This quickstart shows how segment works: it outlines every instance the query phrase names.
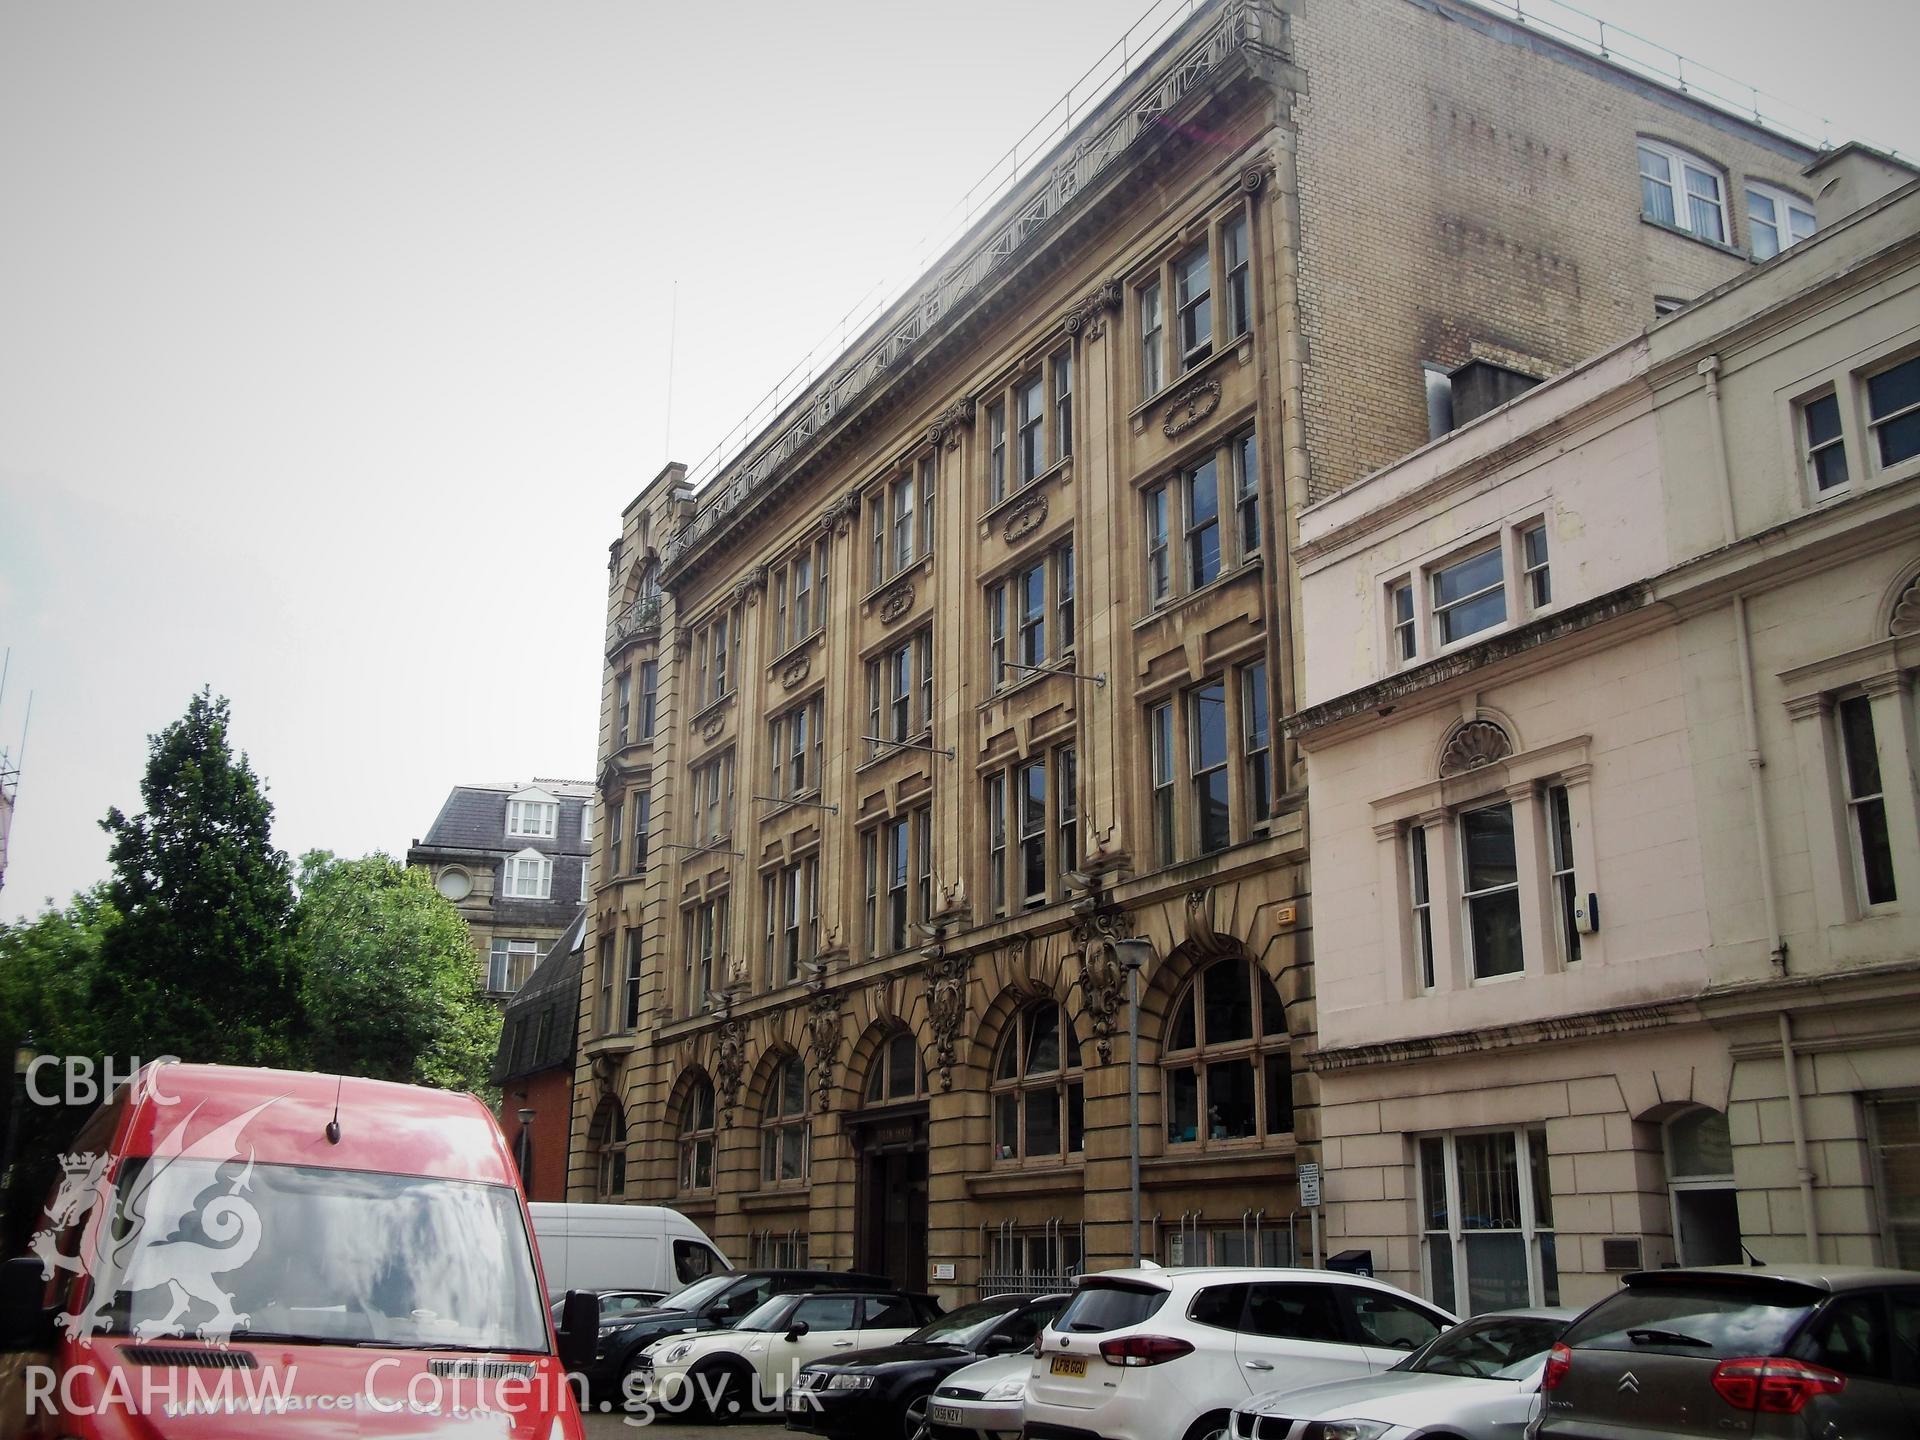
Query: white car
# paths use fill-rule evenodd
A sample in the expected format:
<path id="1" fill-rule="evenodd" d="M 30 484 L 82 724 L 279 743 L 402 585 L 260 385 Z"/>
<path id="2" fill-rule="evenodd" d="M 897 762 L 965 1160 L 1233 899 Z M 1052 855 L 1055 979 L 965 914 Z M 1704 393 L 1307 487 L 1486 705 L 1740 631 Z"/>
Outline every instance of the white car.
<path id="1" fill-rule="evenodd" d="M 928 1440 L 1019 1440 L 1024 1420 L 1024 1400 L 1034 1356 L 1031 1347 L 1019 1354 L 991 1357 L 952 1373 L 937 1386 L 928 1408 Z"/>
<path id="2" fill-rule="evenodd" d="M 1555 1307 L 1487 1313 L 1462 1323 L 1385 1373 L 1270 1392 L 1235 1409 L 1232 1419 L 1233 1440 L 1304 1440 L 1336 1435 L 1343 1440 L 1416 1440 L 1443 1436 L 1466 1440 L 1521 1440 L 1533 1412 L 1549 1349 L 1579 1310 Z"/>
<path id="3" fill-rule="evenodd" d="M 1257 1392 L 1388 1370 L 1455 1322 L 1455 1317 L 1423 1300 L 1378 1281 L 1343 1273 L 1289 1268 L 1120 1269 L 1082 1277 L 1063 1312 L 1042 1332 L 1028 1383 L 1023 1432 L 1029 1440 L 1225 1440 L 1232 1412 Z"/>
<path id="4" fill-rule="evenodd" d="M 778 1295 L 767 1300 L 730 1329 L 667 1337 L 645 1348 L 623 1386 L 628 1404 L 645 1404 L 672 1414 L 741 1415 L 755 1409 L 773 1413 L 802 1365 L 840 1353 L 892 1344 L 939 1316 L 940 1308 L 930 1297 L 902 1292 L 857 1290 Z"/>

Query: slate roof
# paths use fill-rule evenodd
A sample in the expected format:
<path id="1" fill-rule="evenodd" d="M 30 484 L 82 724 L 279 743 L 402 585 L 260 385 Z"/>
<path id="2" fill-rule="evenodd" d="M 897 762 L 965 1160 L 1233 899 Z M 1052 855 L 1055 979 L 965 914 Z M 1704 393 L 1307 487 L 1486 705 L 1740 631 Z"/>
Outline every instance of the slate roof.
<path id="1" fill-rule="evenodd" d="M 532 785 L 554 795 L 561 806 L 554 839 L 506 835 L 508 801 L 527 786 L 462 785 L 454 787 L 425 836 L 417 844 L 417 848 L 510 855 L 529 847 L 551 855 L 585 855 L 591 851 L 591 837 L 582 833 L 581 817 L 593 786 L 579 782 L 536 780 Z"/>
<path id="2" fill-rule="evenodd" d="M 573 1068 L 587 911 L 581 906 L 568 926 L 505 1009 L 500 1040 L 490 1078 L 497 1085 L 555 1067 Z"/>

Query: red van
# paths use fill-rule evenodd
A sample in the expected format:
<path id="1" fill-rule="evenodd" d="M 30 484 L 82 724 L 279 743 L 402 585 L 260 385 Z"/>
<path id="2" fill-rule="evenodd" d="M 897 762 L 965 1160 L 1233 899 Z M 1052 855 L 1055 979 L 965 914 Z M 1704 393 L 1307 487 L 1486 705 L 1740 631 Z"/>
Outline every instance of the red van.
<path id="1" fill-rule="evenodd" d="M 149 1067 L 91 1118 L 66 1156 L 29 1255 L 0 1266 L 0 1436 L 120 1440 L 136 1437 L 407 1436 L 431 1433 L 522 1440 L 584 1440 L 567 1373 L 591 1360 L 598 1310 L 589 1291 L 568 1295 L 557 1331 L 550 1320 L 526 1209 L 508 1149 L 493 1118 L 476 1097 L 348 1077 L 169 1063 Z"/>

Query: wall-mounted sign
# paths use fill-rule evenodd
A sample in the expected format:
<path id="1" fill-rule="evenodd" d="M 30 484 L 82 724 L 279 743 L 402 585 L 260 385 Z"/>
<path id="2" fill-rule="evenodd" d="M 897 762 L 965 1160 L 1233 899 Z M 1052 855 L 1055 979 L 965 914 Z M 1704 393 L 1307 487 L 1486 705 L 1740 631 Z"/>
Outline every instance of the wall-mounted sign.
<path id="1" fill-rule="evenodd" d="M 955 1265 L 951 1263 L 935 1263 L 932 1267 L 932 1281 L 952 1281 L 955 1277 Z"/>
<path id="2" fill-rule="evenodd" d="M 1307 1208 L 1318 1208 L 1321 1204 L 1321 1181 L 1320 1166 L 1316 1163 L 1303 1163 L 1298 1166 L 1298 1180 L 1301 1204 Z"/>

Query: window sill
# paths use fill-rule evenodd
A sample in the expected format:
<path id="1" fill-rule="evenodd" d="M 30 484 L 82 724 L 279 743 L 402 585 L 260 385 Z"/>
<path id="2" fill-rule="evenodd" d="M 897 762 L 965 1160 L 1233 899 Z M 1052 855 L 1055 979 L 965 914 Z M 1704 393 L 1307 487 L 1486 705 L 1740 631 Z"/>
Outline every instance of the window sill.
<path id="1" fill-rule="evenodd" d="M 1037 1193 L 1078 1192 L 1084 1189 L 1084 1162 L 1080 1161 L 1044 1166 L 1021 1167 L 1015 1162 L 995 1162 L 991 1172 L 970 1174 L 965 1179 L 969 1196 L 997 1197 Z"/>
<path id="2" fill-rule="evenodd" d="M 757 1189 L 740 1193 L 736 1198 L 742 1210 L 750 1212 L 793 1209 L 796 1205 L 805 1208 L 811 1191 L 807 1181 L 788 1181 L 771 1184 L 763 1184 Z"/>
<path id="3" fill-rule="evenodd" d="M 700 710 L 694 713 L 689 722 L 690 728 L 704 739 L 711 740 L 717 735 L 719 723 L 734 702 L 737 690 L 730 689 Z"/>
<path id="4" fill-rule="evenodd" d="M 1263 567 L 1263 558 L 1257 555 L 1248 558 L 1202 587 L 1168 599 L 1133 624 L 1132 629 L 1137 633 L 1156 622 L 1164 620 L 1180 611 L 1236 584 L 1247 577 L 1259 574 Z"/>
<path id="5" fill-rule="evenodd" d="M 990 505 L 977 519 L 984 535 L 996 524 L 1021 506 L 1022 502 L 1030 499 L 1056 478 L 1070 475 L 1073 467 L 1073 457 L 1067 456 L 1055 461 L 1000 500 Z"/>
<path id="6" fill-rule="evenodd" d="M 859 775 L 903 754 L 922 756 L 932 756 L 937 752 L 919 747 L 933 745 L 931 727 L 926 727 L 917 733 L 908 735 L 903 742 L 886 741 L 879 753 L 857 764 L 854 773 Z M 943 758 L 947 758 L 943 749 L 939 754 Z"/>
<path id="7" fill-rule="evenodd" d="M 1176 398 L 1183 388 L 1207 377 L 1211 371 L 1222 368 L 1230 358 L 1243 365 L 1251 363 L 1253 356 L 1253 331 L 1234 338 L 1213 354 L 1170 380 L 1127 414 L 1132 433 L 1141 433 L 1146 427 L 1151 411 Z"/>
<path id="8" fill-rule="evenodd" d="M 1267 1178 L 1291 1184 L 1296 1178 L 1296 1147 L 1291 1134 L 1283 1140 L 1215 1142 L 1223 1147 L 1194 1153 L 1142 1159 L 1141 1167 L 1143 1184 L 1172 1186 L 1211 1181 L 1236 1182 L 1246 1179 Z"/>
<path id="9" fill-rule="evenodd" d="M 1057 671 L 1047 670 L 1028 670 L 1019 672 L 1020 678 L 997 689 L 986 699 L 976 704 L 976 713 L 984 712 L 994 705 L 1006 702 L 1026 691 L 1041 686 L 1049 679 L 1069 678 Z M 1047 663 L 1054 666 L 1064 666 L 1070 668 L 1073 655 L 1057 658 Z"/>
<path id="10" fill-rule="evenodd" d="M 930 571 L 934 555 L 928 553 L 920 555 L 904 567 L 871 586 L 860 598 L 860 604 L 864 613 L 872 608 L 889 590 L 903 582 L 916 578 L 922 571 Z"/>
<path id="11" fill-rule="evenodd" d="M 758 824 L 763 826 L 787 816 L 791 812 L 800 808 L 825 810 L 819 805 L 820 788 L 816 785 L 793 795 L 760 801 L 770 807 L 759 819 Z"/>
<path id="12" fill-rule="evenodd" d="M 1643 212 L 1640 217 L 1641 223 L 1657 231 L 1674 235 L 1749 264 L 1756 263 L 1746 252 L 1730 244 L 1704 237 L 1676 224 L 1671 224 L 1647 215 Z"/>

